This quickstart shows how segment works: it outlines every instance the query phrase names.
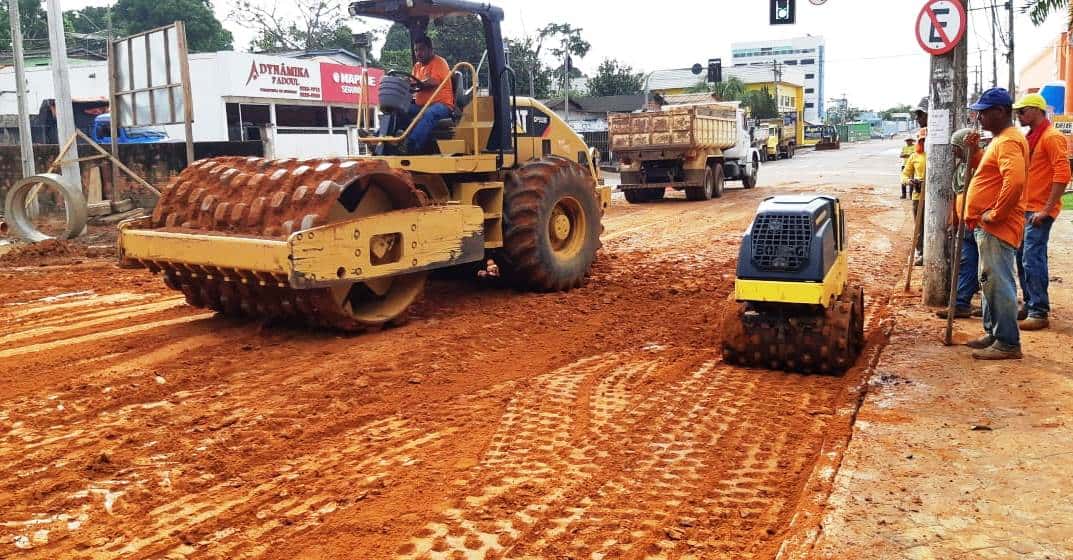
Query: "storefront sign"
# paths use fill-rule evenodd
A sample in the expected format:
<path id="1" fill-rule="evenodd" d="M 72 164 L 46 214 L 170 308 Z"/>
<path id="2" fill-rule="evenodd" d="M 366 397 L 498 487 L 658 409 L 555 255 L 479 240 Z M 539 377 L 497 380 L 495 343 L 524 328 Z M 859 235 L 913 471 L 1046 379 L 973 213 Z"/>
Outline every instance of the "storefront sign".
<path id="1" fill-rule="evenodd" d="M 227 58 L 226 69 L 230 83 L 225 95 L 281 99 L 322 100 L 320 63 L 297 59 L 240 53 L 234 53 Z"/>
<path id="2" fill-rule="evenodd" d="M 360 101 L 362 72 L 361 67 L 338 64 L 321 63 L 321 89 L 324 101 L 332 103 L 341 103 L 351 105 L 357 105 Z M 384 70 L 370 67 L 367 74 L 368 78 L 367 90 L 369 95 L 368 103 L 373 106 L 378 103 L 378 92 L 380 83 L 384 76 Z"/>

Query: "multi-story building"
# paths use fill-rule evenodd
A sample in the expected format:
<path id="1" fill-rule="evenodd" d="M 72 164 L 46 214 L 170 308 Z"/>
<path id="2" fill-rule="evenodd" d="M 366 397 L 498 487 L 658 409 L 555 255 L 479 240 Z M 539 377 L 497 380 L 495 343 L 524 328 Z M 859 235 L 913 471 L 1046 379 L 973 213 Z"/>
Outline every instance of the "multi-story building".
<path id="1" fill-rule="evenodd" d="M 822 123 L 825 114 L 824 103 L 825 64 L 826 56 L 824 38 L 817 36 L 806 36 L 792 39 L 734 43 L 731 46 L 732 54 L 731 65 L 738 68 L 745 67 L 765 67 L 774 69 L 776 63 L 783 68 L 788 67 L 796 67 L 804 73 L 805 82 L 804 95 L 804 119 L 811 123 Z"/>

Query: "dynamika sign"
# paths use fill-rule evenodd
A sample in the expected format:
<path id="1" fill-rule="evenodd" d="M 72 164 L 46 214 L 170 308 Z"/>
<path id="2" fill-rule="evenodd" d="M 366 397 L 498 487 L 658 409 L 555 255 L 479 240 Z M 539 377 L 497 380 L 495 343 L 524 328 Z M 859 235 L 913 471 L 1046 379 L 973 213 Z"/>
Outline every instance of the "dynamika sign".
<path id="1" fill-rule="evenodd" d="M 309 78 L 309 73 L 308 69 L 300 67 L 289 66 L 285 64 L 275 64 L 259 63 L 254 60 L 251 64 L 250 72 L 246 82 L 247 86 L 251 82 L 260 78 L 262 74 L 266 74 L 270 76 L 272 85 L 287 85 L 300 86 L 299 81 L 300 78 Z"/>
<path id="2" fill-rule="evenodd" d="M 234 53 L 229 64 L 232 85 L 227 95 L 284 99 L 322 100 L 322 93 L 320 66 L 319 62 L 268 56 Z"/>

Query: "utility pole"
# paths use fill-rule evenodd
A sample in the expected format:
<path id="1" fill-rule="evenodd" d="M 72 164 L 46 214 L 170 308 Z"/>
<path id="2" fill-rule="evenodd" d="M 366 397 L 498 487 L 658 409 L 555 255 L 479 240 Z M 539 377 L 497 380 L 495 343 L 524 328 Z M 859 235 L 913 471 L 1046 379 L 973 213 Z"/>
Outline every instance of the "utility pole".
<path id="1" fill-rule="evenodd" d="M 1007 3 L 1009 19 L 1008 67 L 1009 77 L 1009 84 L 1008 91 L 1011 96 L 1016 97 L 1015 66 L 1014 28 L 1014 11 L 1013 0 L 1009 0 Z"/>
<path id="2" fill-rule="evenodd" d="M 17 103 L 19 118 L 18 122 L 21 153 L 23 178 L 36 174 L 33 148 L 33 142 L 26 96 L 26 81 L 24 68 L 22 36 L 18 0 L 8 0 L 15 75 Z"/>
<path id="3" fill-rule="evenodd" d="M 58 142 L 62 145 L 75 134 L 75 129 L 71 96 L 63 21 L 59 0 L 47 0 L 47 21 L 49 33 L 51 68 L 55 93 L 55 113 L 57 124 Z M 77 158 L 77 141 L 73 149 L 74 154 L 69 154 L 61 166 L 61 173 L 67 183 L 82 192 L 82 184 L 79 163 L 71 160 Z"/>
<path id="4" fill-rule="evenodd" d="M 962 40 L 954 49 L 944 55 L 932 56 L 929 103 L 929 139 L 927 151 L 927 170 L 924 194 L 924 239 L 923 305 L 942 306 L 948 303 L 952 257 L 952 248 L 948 240 L 948 220 L 955 196 L 953 185 L 955 170 L 954 150 L 949 136 L 966 121 L 967 101 L 967 72 L 968 40 Z M 962 0 L 964 8 L 968 10 L 969 0 Z M 941 136 L 936 131 L 946 131 Z"/>
<path id="5" fill-rule="evenodd" d="M 996 36 L 997 20 L 997 8 L 995 0 L 991 0 L 991 27 L 992 35 L 991 39 L 992 47 L 992 67 L 993 65 L 992 81 L 991 88 L 997 88 L 997 50 L 998 48 Z"/>
<path id="6" fill-rule="evenodd" d="M 565 51 L 564 60 L 564 109 L 565 121 L 569 127 L 570 112 L 569 99 L 570 77 L 570 56 L 569 51 L 566 50 L 564 42 L 564 53 Z"/>

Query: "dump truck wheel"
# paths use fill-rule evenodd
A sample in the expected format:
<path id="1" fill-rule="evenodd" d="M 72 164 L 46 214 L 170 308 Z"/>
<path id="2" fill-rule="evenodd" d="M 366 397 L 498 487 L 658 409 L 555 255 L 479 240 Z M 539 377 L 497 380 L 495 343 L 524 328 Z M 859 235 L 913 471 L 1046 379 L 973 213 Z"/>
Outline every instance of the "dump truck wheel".
<path id="1" fill-rule="evenodd" d="M 713 175 L 714 173 L 712 196 L 714 198 L 720 198 L 723 196 L 725 185 L 725 179 L 724 168 L 721 163 L 717 163 L 712 167 Z"/>
<path id="2" fill-rule="evenodd" d="M 756 186 L 758 181 L 758 176 L 760 165 L 759 157 L 755 156 L 750 164 L 752 167 L 752 174 L 743 174 L 742 180 L 743 188 L 750 189 Z"/>
<path id="3" fill-rule="evenodd" d="M 685 189 L 687 199 L 691 201 L 702 201 L 709 200 L 714 196 L 715 186 L 715 174 L 710 166 L 705 169 L 703 182 L 701 187 L 689 187 Z M 721 166 L 719 166 L 720 171 L 721 173 Z"/>
<path id="4" fill-rule="evenodd" d="M 592 179 L 580 165 L 564 158 L 550 156 L 541 160 L 530 162 L 508 176 L 504 209 L 505 230 L 504 249 L 509 277 L 518 288 L 536 291 L 566 290 L 580 286 L 590 269 L 600 246 L 601 214 Z"/>

